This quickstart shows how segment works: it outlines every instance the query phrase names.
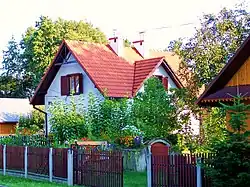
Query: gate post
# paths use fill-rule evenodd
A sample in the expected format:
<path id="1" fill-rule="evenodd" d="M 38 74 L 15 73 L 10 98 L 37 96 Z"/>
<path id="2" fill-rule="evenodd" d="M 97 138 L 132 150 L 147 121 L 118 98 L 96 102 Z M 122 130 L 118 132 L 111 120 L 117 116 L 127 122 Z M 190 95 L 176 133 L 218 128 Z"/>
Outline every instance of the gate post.
<path id="1" fill-rule="evenodd" d="M 3 145 L 3 175 L 6 175 L 6 145 Z"/>
<path id="2" fill-rule="evenodd" d="M 27 178 L 28 174 L 28 147 L 26 146 L 23 148 L 25 149 L 24 152 L 24 164 L 25 178 Z"/>
<path id="3" fill-rule="evenodd" d="M 151 187 L 152 185 L 152 171 L 151 168 L 152 170 L 151 166 L 152 168 L 151 164 L 152 160 L 152 155 L 150 150 L 147 155 L 147 187 Z"/>
<path id="4" fill-rule="evenodd" d="M 68 186 L 73 186 L 73 151 L 74 150 L 70 149 L 68 151 L 68 169 L 67 174 L 68 180 L 67 178 L 68 182 Z"/>
<path id="5" fill-rule="evenodd" d="M 201 167 L 201 158 L 197 158 L 196 161 L 197 175 L 197 187 L 202 187 L 202 182 Z"/>
<path id="6" fill-rule="evenodd" d="M 53 148 L 50 148 L 49 151 L 49 181 L 52 182 L 53 176 Z"/>

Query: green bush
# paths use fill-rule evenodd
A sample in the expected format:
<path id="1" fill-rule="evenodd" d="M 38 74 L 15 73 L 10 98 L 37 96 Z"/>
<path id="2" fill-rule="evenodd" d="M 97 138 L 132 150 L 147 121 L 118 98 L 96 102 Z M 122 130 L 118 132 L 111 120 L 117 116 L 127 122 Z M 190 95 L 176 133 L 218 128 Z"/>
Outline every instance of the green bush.
<path id="1" fill-rule="evenodd" d="M 113 141 L 118 137 L 121 135 L 121 129 L 127 125 L 130 124 L 131 120 L 131 113 L 129 109 L 129 100 L 125 98 L 123 99 L 114 99 L 106 97 L 102 100 L 98 100 L 96 97 L 91 94 L 89 96 L 89 103 L 86 118 L 87 122 L 92 129 L 92 135 L 96 137 L 104 140 Z"/>
<path id="2" fill-rule="evenodd" d="M 176 130 L 181 128 L 180 124 L 178 124 L 177 112 L 177 108 L 175 106 L 171 101 L 171 93 L 167 93 L 161 82 L 156 78 L 149 78 L 144 85 L 144 92 L 138 93 L 134 99 L 132 109 L 133 120 L 132 124 L 134 124 L 145 133 L 145 139 L 149 140 L 155 138 L 166 138 Z"/>
<path id="3" fill-rule="evenodd" d="M 57 141 L 65 142 L 66 141 L 70 142 L 80 138 L 88 136 L 89 129 L 86 123 L 85 116 L 85 114 L 83 106 L 83 101 L 80 97 L 77 102 L 76 102 L 74 97 L 72 96 L 69 103 L 64 102 L 66 101 L 58 100 L 54 101 L 50 107 L 49 106 L 50 117 L 49 121 L 51 125 L 51 133 L 53 133 L 54 137 Z"/>
<path id="4" fill-rule="evenodd" d="M 17 129 L 16 128 L 18 134 L 34 134 L 38 132 L 44 128 L 45 119 L 44 115 L 39 112 L 40 111 L 34 110 L 33 110 L 31 114 L 27 116 L 20 116 L 18 124 Z"/>

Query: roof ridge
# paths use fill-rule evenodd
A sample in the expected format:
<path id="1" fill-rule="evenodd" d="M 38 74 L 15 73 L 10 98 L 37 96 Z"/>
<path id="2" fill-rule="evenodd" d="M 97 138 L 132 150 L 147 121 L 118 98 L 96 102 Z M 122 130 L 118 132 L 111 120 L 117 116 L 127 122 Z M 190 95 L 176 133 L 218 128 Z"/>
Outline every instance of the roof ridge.
<path id="1" fill-rule="evenodd" d="M 161 56 L 157 57 L 149 58 L 138 60 L 134 61 L 136 62 L 144 61 L 151 60 L 159 59 L 166 58 L 164 56 Z"/>
<path id="2" fill-rule="evenodd" d="M 97 43 L 92 41 L 91 43 L 91 41 L 77 40 L 64 39 L 63 41 L 67 43 L 68 42 L 77 42 L 85 44 L 91 44 L 103 46 L 107 46 L 107 44 L 101 43 Z"/>

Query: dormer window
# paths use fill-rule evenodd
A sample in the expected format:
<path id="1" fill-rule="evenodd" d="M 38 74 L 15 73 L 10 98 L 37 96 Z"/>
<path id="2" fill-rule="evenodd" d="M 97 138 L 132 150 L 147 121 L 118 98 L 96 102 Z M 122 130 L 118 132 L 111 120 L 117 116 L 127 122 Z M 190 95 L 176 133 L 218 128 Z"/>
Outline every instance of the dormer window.
<path id="1" fill-rule="evenodd" d="M 82 93 L 83 93 L 83 78 L 82 74 L 69 74 L 71 75 L 63 76 L 61 78 L 61 95 L 69 95 L 71 94 L 78 95 Z"/>
<path id="2" fill-rule="evenodd" d="M 168 91 L 168 77 L 165 77 L 161 75 L 154 75 L 155 77 L 159 79 L 162 83 L 166 91 L 167 89 Z"/>

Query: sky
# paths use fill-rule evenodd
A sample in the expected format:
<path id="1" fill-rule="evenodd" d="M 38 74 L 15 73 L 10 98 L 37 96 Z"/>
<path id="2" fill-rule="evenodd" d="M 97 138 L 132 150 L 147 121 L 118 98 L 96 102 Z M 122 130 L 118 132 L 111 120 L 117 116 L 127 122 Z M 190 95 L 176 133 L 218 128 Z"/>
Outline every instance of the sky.
<path id="1" fill-rule="evenodd" d="M 29 26 L 34 26 L 41 15 L 48 16 L 54 20 L 55 20 L 59 17 L 69 20 L 84 20 L 92 23 L 95 27 L 99 27 L 106 35 L 108 37 L 113 35 L 113 30 L 115 29 L 125 38 L 127 38 L 132 41 L 140 39 L 138 33 L 138 32 L 146 30 L 146 38 L 151 48 L 162 49 L 168 46 L 169 41 L 183 37 L 191 36 L 194 32 L 194 28 L 198 26 L 199 20 L 204 13 L 216 13 L 224 7 L 232 7 L 236 4 L 242 2 L 242 0 L 156 0 L 0 0 L 0 21 L 1 25 L 0 36 L 0 56 L 2 56 L 2 50 L 6 49 L 7 43 L 13 35 L 18 41 Z M 167 29 L 154 29 L 160 27 L 170 27 Z M 246 4 L 248 5 L 250 0 L 246 0 Z M 184 24 L 189 24 L 185 26 L 179 26 Z"/>

